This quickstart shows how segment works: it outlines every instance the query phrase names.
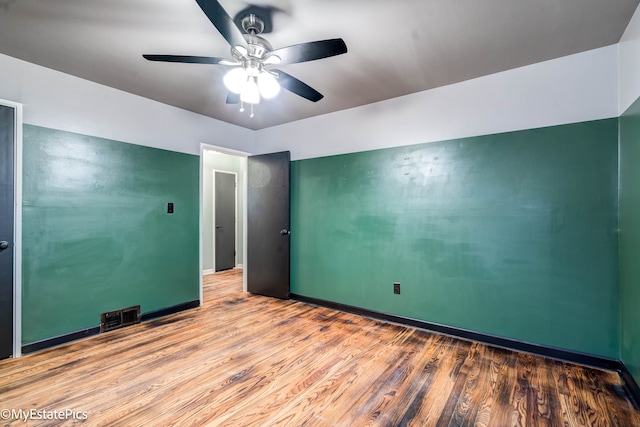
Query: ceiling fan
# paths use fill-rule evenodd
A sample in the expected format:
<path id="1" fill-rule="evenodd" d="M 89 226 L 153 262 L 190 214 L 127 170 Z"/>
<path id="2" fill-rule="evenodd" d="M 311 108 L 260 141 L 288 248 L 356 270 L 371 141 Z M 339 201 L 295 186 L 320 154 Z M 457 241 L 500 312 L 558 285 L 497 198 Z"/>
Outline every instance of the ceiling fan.
<path id="1" fill-rule="evenodd" d="M 226 100 L 228 104 L 241 104 L 240 112 L 244 110 L 244 103 L 250 103 L 253 117 L 253 105 L 259 103 L 261 98 L 269 99 L 278 94 L 281 87 L 312 102 L 316 102 L 323 98 L 322 94 L 303 82 L 281 70 L 270 68 L 276 65 L 284 65 L 315 60 L 342 54 L 347 52 L 346 43 L 340 38 L 298 44 L 274 50 L 268 41 L 259 34 L 270 31 L 271 26 L 269 9 L 252 6 L 239 13 L 235 21 L 227 13 L 217 0 L 195 0 L 208 18 L 230 45 L 232 59 L 213 57 L 181 55 L 142 55 L 146 59 L 152 61 L 207 64 L 212 64 L 233 67 L 225 76 L 223 81 L 229 92 Z"/>

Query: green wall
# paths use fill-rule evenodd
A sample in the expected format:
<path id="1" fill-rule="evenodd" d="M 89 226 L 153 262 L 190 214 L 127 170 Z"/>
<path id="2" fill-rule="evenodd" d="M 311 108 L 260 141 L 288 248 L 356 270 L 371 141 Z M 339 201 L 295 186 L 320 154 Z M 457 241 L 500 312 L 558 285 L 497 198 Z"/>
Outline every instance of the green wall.
<path id="1" fill-rule="evenodd" d="M 23 343 L 30 343 L 98 325 L 102 312 L 139 304 L 143 313 L 199 299 L 198 235 L 199 157 L 39 127 L 24 125 L 23 184 L 23 304 L 22 325 Z M 166 214 L 167 202 L 175 203 L 175 214 Z"/>
<path id="2" fill-rule="evenodd" d="M 621 116 L 620 121 L 620 267 L 621 315 L 622 335 L 621 358 L 635 379 L 640 385 L 640 98 Z"/>
<path id="3" fill-rule="evenodd" d="M 617 268 L 617 119 L 605 120 L 297 161 L 292 163 L 292 249 L 291 292 L 307 296 L 540 344 L 614 358 L 619 358 L 620 319 Z M 392 294 L 392 282 L 401 282 L 402 295 Z"/>

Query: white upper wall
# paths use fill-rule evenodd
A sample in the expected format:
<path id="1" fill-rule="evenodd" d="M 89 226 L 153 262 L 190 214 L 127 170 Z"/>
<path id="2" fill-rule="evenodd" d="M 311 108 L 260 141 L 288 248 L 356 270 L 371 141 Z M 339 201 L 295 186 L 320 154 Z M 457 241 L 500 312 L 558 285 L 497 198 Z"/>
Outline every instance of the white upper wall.
<path id="1" fill-rule="evenodd" d="M 637 11 L 625 34 L 623 43 L 498 73 L 455 84 L 363 106 L 256 131 L 246 129 L 0 54 L 0 98 L 24 104 L 24 123 L 198 155 L 201 143 L 257 154 L 289 150 L 293 160 L 512 131 L 615 117 L 640 96 L 640 17 Z M 618 50 L 621 58 L 620 88 L 628 100 L 618 102 Z"/>
<path id="2" fill-rule="evenodd" d="M 293 160 L 459 138 L 608 118 L 618 117 L 618 45 L 598 49 L 498 73 L 451 85 L 338 112 L 310 118 L 257 131 L 255 143 L 256 153 L 290 150 Z"/>
<path id="3" fill-rule="evenodd" d="M 253 150 L 254 132 L 243 128 L 112 88 L 0 54 L 0 98 L 23 104 L 24 123 L 180 152 L 199 155 L 201 142 L 209 144 L 249 152 Z"/>
<path id="4" fill-rule="evenodd" d="M 640 96 L 640 7 L 638 7 L 619 43 L 619 108 L 618 112 L 621 116 Z"/>

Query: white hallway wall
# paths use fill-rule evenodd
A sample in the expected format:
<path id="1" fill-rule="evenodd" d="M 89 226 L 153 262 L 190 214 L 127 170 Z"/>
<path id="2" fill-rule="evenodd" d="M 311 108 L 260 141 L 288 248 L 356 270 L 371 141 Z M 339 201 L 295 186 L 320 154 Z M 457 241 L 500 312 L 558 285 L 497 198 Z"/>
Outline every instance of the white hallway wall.
<path id="1" fill-rule="evenodd" d="M 237 238 L 236 257 L 237 264 L 244 264 L 244 226 L 243 222 L 244 214 L 244 196 L 246 165 L 246 158 L 220 153 L 213 150 L 203 150 L 202 167 L 203 190 L 202 199 L 202 240 L 203 270 L 210 270 L 214 268 L 214 259 L 215 254 L 214 245 L 214 239 L 215 229 L 213 228 L 214 218 L 214 213 L 213 209 L 214 199 L 213 175 L 214 171 L 235 172 L 237 175 L 237 215 L 236 234 Z"/>

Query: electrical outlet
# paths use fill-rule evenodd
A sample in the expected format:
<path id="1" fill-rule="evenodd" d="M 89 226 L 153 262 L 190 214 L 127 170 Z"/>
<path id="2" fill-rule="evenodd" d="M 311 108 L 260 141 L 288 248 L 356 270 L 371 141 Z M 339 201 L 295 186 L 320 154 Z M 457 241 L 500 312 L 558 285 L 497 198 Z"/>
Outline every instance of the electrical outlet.
<path id="1" fill-rule="evenodd" d="M 400 283 L 398 282 L 394 282 L 393 285 L 393 293 L 396 294 L 400 294 Z"/>

